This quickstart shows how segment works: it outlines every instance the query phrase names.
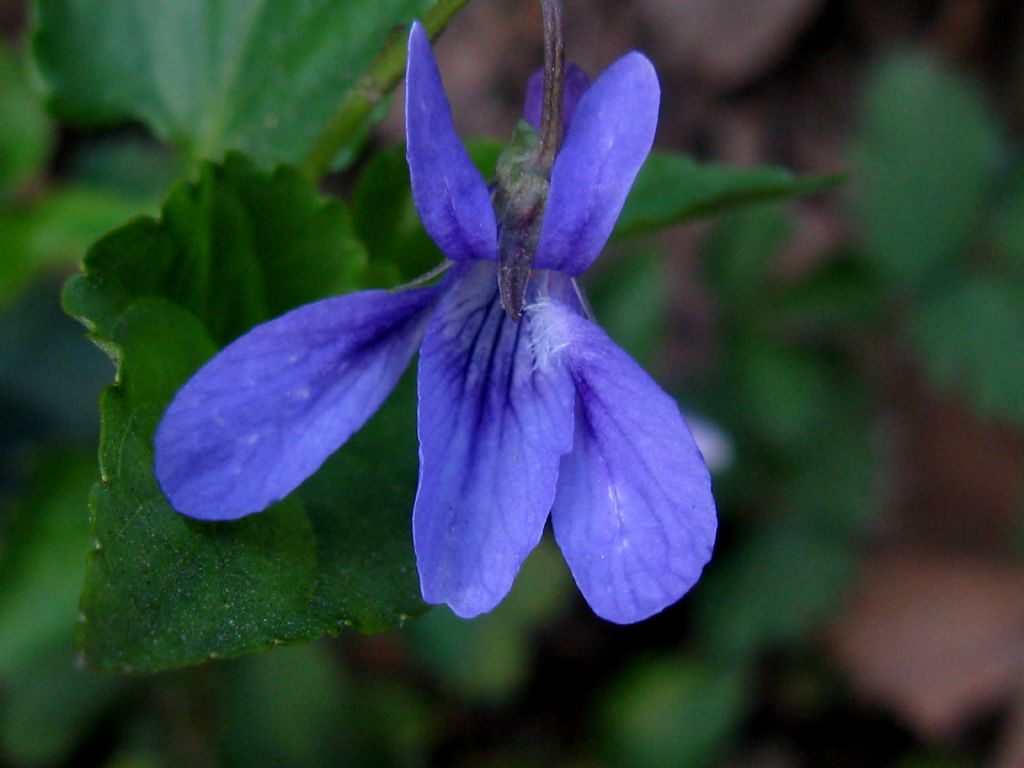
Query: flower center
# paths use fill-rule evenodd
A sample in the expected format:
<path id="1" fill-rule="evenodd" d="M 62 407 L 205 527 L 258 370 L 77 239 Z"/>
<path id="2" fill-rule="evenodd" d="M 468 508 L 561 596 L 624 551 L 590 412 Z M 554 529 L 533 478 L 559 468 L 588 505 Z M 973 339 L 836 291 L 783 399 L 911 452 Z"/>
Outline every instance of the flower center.
<path id="1" fill-rule="evenodd" d="M 534 358 L 535 369 L 545 371 L 558 362 L 562 352 L 571 342 L 571 329 L 565 318 L 565 310 L 556 302 L 547 297 L 543 297 L 524 308 L 529 322 L 530 343 Z"/>

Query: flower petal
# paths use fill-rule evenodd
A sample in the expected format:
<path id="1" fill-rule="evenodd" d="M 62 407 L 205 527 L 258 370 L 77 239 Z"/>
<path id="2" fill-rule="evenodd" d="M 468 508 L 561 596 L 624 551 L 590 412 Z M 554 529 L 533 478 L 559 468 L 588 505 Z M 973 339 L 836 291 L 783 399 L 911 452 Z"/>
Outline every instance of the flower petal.
<path id="1" fill-rule="evenodd" d="M 230 344 L 195 374 L 178 392 L 157 429 L 155 440 L 155 470 L 158 481 L 174 508 L 185 515 L 206 520 L 231 520 L 256 512 L 283 498 L 309 476 L 373 414 L 394 387 L 416 349 L 441 287 L 428 287 L 403 292 L 367 291 L 312 303 L 259 326 Z"/>
<path id="2" fill-rule="evenodd" d="M 633 52 L 616 61 L 583 95 L 575 112 L 570 130 L 553 166 L 550 187 L 535 264 L 537 268 L 553 269 L 575 275 L 586 270 L 604 246 L 618 217 L 635 177 L 651 148 L 656 128 L 661 90 L 653 66 L 641 53 Z"/>
<path id="3" fill-rule="evenodd" d="M 563 131 L 568 132 L 580 98 L 589 87 L 590 83 L 589 78 L 583 70 L 574 64 L 569 63 L 566 68 L 563 96 Z M 539 134 L 541 125 L 543 99 L 544 69 L 539 69 L 530 78 L 527 85 L 523 117 Z"/>
<path id="4" fill-rule="evenodd" d="M 478 263 L 458 266 L 457 281 L 440 303 L 423 341 L 419 373 L 420 480 L 413 516 L 414 540 L 423 596 L 428 603 L 447 603 L 458 615 L 469 618 L 492 609 L 508 592 L 520 565 L 539 540 L 553 500 L 560 456 L 571 448 L 573 387 L 566 368 L 537 358 L 532 347 L 529 311 L 518 324 L 510 321 L 502 309 L 497 291 L 496 264 Z"/>
<path id="5" fill-rule="evenodd" d="M 552 519 L 555 537 L 583 594 L 597 615 L 618 623 L 632 623 L 651 616 L 679 599 L 697 580 L 711 553 L 717 526 L 708 470 L 674 400 L 661 390 L 629 356 L 614 344 L 596 324 L 553 304 L 545 309 L 545 323 L 556 330 L 578 391 L 573 450 L 562 460 Z"/>
<path id="6" fill-rule="evenodd" d="M 497 226 L 487 186 L 472 162 L 456 132 L 438 68 L 425 30 L 419 22 L 414 22 L 409 37 L 406 82 L 406 118 L 407 154 L 414 202 L 424 227 L 445 255 L 452 260 L 480 259 L 497 260 Z"/>

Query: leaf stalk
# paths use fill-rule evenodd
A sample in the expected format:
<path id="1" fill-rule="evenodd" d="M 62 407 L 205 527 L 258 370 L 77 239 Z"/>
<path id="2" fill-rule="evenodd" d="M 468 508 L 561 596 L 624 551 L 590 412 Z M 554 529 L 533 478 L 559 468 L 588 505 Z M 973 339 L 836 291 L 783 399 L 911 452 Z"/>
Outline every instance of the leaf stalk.
<path id="1" fill-rule="evenodd" d="M 340 151 L 356 137 L 376 106 L 398 85 L 404 74 L 406 62 L 406 42 L 407 30 L 396 30 L 368 69 L 345 95 L 333 116 L 311 146 L 299 167 L 307 177 L 316 181 L 329 171 L 331 163 Z M 422 23 L 432 40 L 436 38 L 445 28 L 453 16 L 467 4 L 468 0 L 439 0 L 423 16 Z"/>

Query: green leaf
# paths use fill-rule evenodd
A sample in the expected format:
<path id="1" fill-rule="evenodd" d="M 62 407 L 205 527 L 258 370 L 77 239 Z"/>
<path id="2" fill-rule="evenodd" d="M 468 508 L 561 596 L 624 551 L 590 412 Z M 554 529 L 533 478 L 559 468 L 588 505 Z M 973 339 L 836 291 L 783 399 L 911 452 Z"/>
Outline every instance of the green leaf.
<path id="1" fill-rule="evenodd" d="M 41 275 L 71 268 L 80 262 L 90 244 L 131 217 L 149 211 L 153 206 L 146 199 L 137 199 L 106 190 L 84 187 L 64 187 L 28 205 L 0 209 L 0 240 L 4 245 L 4 255 L 0 262 L 0 304 L 10 301 Z"/>
<path id="2" fill-rule="evenodd" d="M 740 337 L 731 345 L 725 380 L 733 395 L 733 408 L 744 421 L 743 430 L 777 451 L 792 452 L 805 449 L 809 444 L 813 445 L 821 430 L 826 429 L 835 410 L 837 395 L 833 373 L 820 356 L 801 349 L 776 344 L 758 335 Z"/>
<path id="3" fill-rule="evenodd" d="M 429 747 L 441 731 L 432 722 L 437 719 L 436 707 L 404 679 L 391 680 L 387 674 L 348 676 L 344 657 L 337 653 L 338 648 L 324 642 L 282 649 L 217 668 L 215 681 L 218 764 L 226 767 L 262 765 L 301 766 L 415 766 L 428 764 Z"/>
<path id="4" fill-rule="evenodd" d="M 108 714 L 116 702 L 131 685 L 131 680 L 82 668 L 75 656 L 70 628 L 65 642 L 40 654 L 27 666 L 1 679 L 4 695 L 0 710 L 0 739 L 6 764 L 22 766 L 43 766 L 66 765 L 78 762 L 70 759 L 94 725 Z"/>
<path id="5" fill-rule="evenodd" d="M 117 132 L 92 136 L 80 146 L 76 146 L 73 154 L 68 159 L 67 173 L 76 185 L 112 191 L 153 200 L 155 211 L 156 205 L 170 187 L 185 171 L 180 158 L 167 147 L 146 136 L 133 132 Z"/>
<path id="6" fill-rule="evenodd" d="M 321 201 L 314 187 L 293 170 L 281 167 L 269 175 L 257 170 L 242 156 L 231 153 L 222 165 L 204 164 L 196 184 L 178 184 L 164 203 L 160 221 L 143 217 L 108 235 L 92 249 L 85 260 L 85 284 L 71 283 L 64 297 L 69 313 L 81 317 L 101 341 L 111 338 L 114 321 L 139 296 L 161 296 L 196 315 L 219 347 L 254 325 L 301 304 L 355 287 L 366 262 L 362 247 L 355 236 L 347 209 L 338 200 Z"/>
<path id="7" fill-rule="evenodd" d="M 941 386 L 959 388 L 967 394 L 978 409 L 988 417 L 1024 425 L 1024 283 L 975 275 L 922 301 L 911 321 L 911 337 L 916 344 L 928 377 Z"/>
<path id="8" fill-rule="evenodd" d="M 1017 173 L 1012 177 L 1009 192 L 1005 195 L 995 216 L 994 231 L 994 242 L 1000 256 L 1005 262 L 1015 279 L 1024 281 L 1024 169 L 1018 169 Z"/>
<path id="9" fill-rule="evenodd" d="M 631 766 L 635 768 L 659 768 L 663 766 L 685 766 L 692 768 L 721 764 L 749 703 L 751 686 L 742 669 L 736 666 L 723 667 L 700 661 L 670 658 L 663 658 L 632 664 L 605 695 L 598 721 L 598 740 L 609 765 Z"/>
<path id="10" fill-rule="evenodd" d="M 850 541 L 861 532 L 875 510 L 879 509 L 877 472 L 878 462 L 871 440 L 864 427 L 870 418 L 866 408 L 853 405 L 865 398 L 850 392 L 848 413 L 835 413 L 828 424 L 828 435 L 824 434 L 815 442 L 815 462 L 796 462 L 781 488 L 782 502 L 791 513 L 794 524 L 835 542 Z"/>
<path id="11" fill-rule="evenodd" d="M 350 762 L 355 765 L 403 766 L 424 766 L 430 764 L 430 755 L 436 754 L 436 745 L 443 737 L 446 714 L 437 704 L 437 697 L 420 687 L 409 685 L 407 677 L 375 675 L 362 680 L 358 690 L 359 709 L 356 713 L 355 731 L 357 735 L 356 744 L 358 757 Z"/>
<path id="12" fill-rule="evenodd" d="M 560 552 L 551 539 L 544 539 L 525 562 L 508 596 L 494 611 L 468 622 L 459 618 L 443 605 L 434 609 L 406 630 L 428 664 L 445 685 L 453 687 L 466 699 L 495 703 L 507 700 L 518 693 L 527 679 L 534 660 L 534 638 L 539 628 L 559 613 L 573 592 L 571 580 Z"/>
<path id="13" fill-rule="evenodd" d="M 764 304 L 759 299 L 769 298 L 768 281 L 770 268 L 791 236 L 791 224 L 777 205 L 754 205 L 725 215 L 715 226 L 705 246 L 705 266 L 709 282 L 721 304 L 734 313 L 740 312 L 751 304 Z"/>
<path id="14" fill-rule="evenodd" d="M 937 271 L 955 264 L 979 229 L 993 190 L 997 163 L 1002 153 L 1001 136 L 975 86 L 922 55 L 903 55 L 889 59 L 880 66 L 868 85 L 861 128 L 852 148 L 858 171 L 854 207 L 863 235 L 864 256 L 885 276 L 910 290 Z"/>
<path id="15" fill-rule="evenodd" d="M 638 175 L 612 235 L 619 237 L 635 235 L 685 223 L 699 218 L 708 217 L 750 204 L 813 194 L 837 187 L 845 178 L 841 175 L 810 177 L 798 177 L 786 170 L 772 167 L 743 169 L 700 164 L 687 156 L 663 152 L 654 152 L 648 158 Z"/>
<path id="16" fill-rule="evenodd" d="M 835 611 L 836 600 L 845 586 L 853 564 L 853 553 L 848 537 L 817 533 L 805 527 L 789 523 L 770 527 L 754 532 L 743 539 L 732 556 L 714 561 L 703 576 L 701 589 L 697 593 L 697 621 L 707 645 L 724 659 L 745 659 L 756 653 L 797 640 L 816 627 Z"/>
<path id="17" fill-rule="evenodd" d="M 587 291 L 596 315 L 609 335 L 644 367 L 649 369 L 655 363 L 659 346 L 663 341 L 670 301 L 668 289 L 671 283 L 666 261 L 661 255 L 651 252 L 629 253 L 609 265 L 602 265 L 586 278 Z"/>
<path id="18" fill-rule="evenodd" d="M 89 658 L 101 667 L 159 669 L 191 663 L 213 656 L 232 656 L 353 626 L 370 631 L 393 626 L 420 609 L 408 520 L 417 476 L 411 386 L 300 490 L 273 509 L 235 523 L 200 523 L 173 512 L 158 488 L 152 472 L 152 434 L 168 402 L 192 372 L 224 344 L 253 325 L 300 304 L 357 286 L 366 259 L 343 204 L 321 201 L 314 187 L 291 169 L 264 174 L 235 154 L 222 165 L 203 165 L 196 183 L 178 185 L 164 204 L 160 219 L 139 218 L 99 241 L 85 258 L 85 274 L 69 281 L 64 294 L 65 308 L 91 328 L 93 338 L 118 364 L 117 384 L 102 396 L 101 483 L 94 489 L 90 506 L 97 545 L 90 557 L 80 635 Z"/>
<path id="19" fill-rule="evenodd" d="M 369 160 L 357 181 L 353 196 L 353 216 L 356 228 L 370 255 L 375 282 L 390 285 L 410 281 L 438 265 L 445 258 L 423 228 L 413 202 L 404 147 L 394 147 L 379 152 Z M 485 179 L 493 178 L 498 155 L 503 149 L 503 145 L 493 141 L 479 140 L 468 143 L 469 154 Z"/>
<path id="20" fill-rule="evenodd" d="M 353 695 L 344 675 L 344 666 L 329 653 L 329 648 L 320 643 L 298 648 L 280 648 L 256 658 L 243 660 L 226 671 L 218 702 L 219 745 L 223 764 L 230 766 L 279 765 L 307 766 L 337 764 L 351 755 Z"/>
<path id="21" fill-rule="evenodd" d="M 415 374 L 410 370 L 374 418 L 297 491 L 310 516 L 318 541 L 318 556 L 321 578 L 309 612 L 314 625 L 336 630 L 352 624 L 367 633 L 395 627 L 427 609 L 420 598 L 418 577 L 413 560 L 410 519 L 418 474 Z"/>
<path id="22" fill-rule="evenodd" d="M 314 534 L 298 502 L 286 500 L 261 515 L 230 524 L 197 523 L 176 513 L 168 506 L 152 474 L 152 434 L 163 404 L 151 402 L 133 409 L 120 389 L 106 391 L 101 406 L 103 429 L 100 446 L 102 483 L 94 488 L 90 501 L 94 539 L 81 606 L 80 642 L 90 661 L 99 668 L 154 670 L 247 653 L 285 640 L 283 628 L 309 605 L 317 579 Z M 180 310 L 169 321 L 182 320 L 185 313 Z"/>
<path id="23" fill-rule="evenodd" d="M 33 472 L 27 493 L 14 505 L 12 522 L 7 530 L 0 565 L 0 676 L 25 670 L 43 652 L 61 644 L 70 649 L 73 632 L 78 620 L 78 599 L 85 573 L 85 556 L 90 540 L 86 502 L 88 491 L 95 477 L 95 458 L 75 453 L 63 453 L 47 456 Z"/>
<path id="24" fill-rule="evenodd" d="M 777 310 L 783 325 L 790 333 L 799 332 L 804 338 L 809 335 L 834 339 L 837 329 L 846 332 L 867 327 L 877 320 L 882 305 L 879 301 L 879 295 L 884 290 L 874 272 L 868 268 L 862 259 L 841 252 L 832 256 L 803 275 L 780 295 L 773 297 L 773 305 Z"/>
<path id="25" fill-rule="evenodd" d="M 339 103 L 356 85 L 396 26 L 403 26 L 433 5 L 429 0 L 298 0 L 291 2 L 265 2 L 257 0 L 184 0 L 170 4 L 139 0 L 50 0 L 39 4 L 34 51 L 58 116 L 69 121 L 94 124 L 134 119 L 144 121 L 158 136 L 178 146 L 189 158 L 219 159 L 227 149 L 243 150 L 262 164 L 297 163 L 334 116 Z"/>
<path id="26" fill-rule="evenodd" d="M 29 178 L 42 172 L 51 150 L 53 129 L 44 111 L 42 102 L 30 90 L 21 63 L 17 61 L 5 45 L 0 45 L 0 115 L 4 116 L 0 124 L 0 203 L 4 202 Z"/>
<path id="27" fill-rule="evenodd" d="M 58 284 L 50 283 L 35 286 L 0 313 L 0 410 L 3 414 L 3 430 L 0 434 L 0 451 L 11 450 L 18 454 L 27 443 L 95 445 L 99 423 L 96 407 L 101 390 L 108 382 L 113 370 L 108 359 L 82 337 L 80 326 L 60 311 Z M 0 468 L 0 484 L 5 473 L 19 462 L 10 462 Z"/>
<path id="28" fill-rule="evenodd" d="M 377 281 L 386 284 L 397 284 L 411 280 L 439 264 L 445 258 L 424 229 L 413 203 L 404 148 L 396 147 L 376 153 L 366 165 L 357 181 L 352 200 L 354 221 L 359 235 L 366 246 Z"/>
<path id="29" fill-rule="evenodd" d="M 95 477 L 95 458 L 76 451 L 46 454 L 32 472 L 25 494 L 8 511 L 12 517 L 6 529 L 0 569 L 0 681 L 5 693 L 0 708 L 0 737 L 5 757 L 14 759 L 17 764 L 56 764 L 67 755 L 90 724 L 103 714 L 105 703 L 123 687 L 123 681 L 76 668 L 73 640 L 79 617 L 78 600 L 86 570 L 86 552 L 91 541 L 86 506 L 87 493 Z"/>

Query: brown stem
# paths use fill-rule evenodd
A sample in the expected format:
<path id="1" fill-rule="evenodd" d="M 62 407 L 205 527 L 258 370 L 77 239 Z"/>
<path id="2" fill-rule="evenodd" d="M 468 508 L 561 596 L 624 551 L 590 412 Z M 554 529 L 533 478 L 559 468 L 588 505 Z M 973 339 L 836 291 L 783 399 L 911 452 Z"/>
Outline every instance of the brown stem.
<path id="1" fill-rule="evenodd" d="M 542 117 L 538 155 L 538 164 L 543 172 L 548 172 L 552 166 L 562 140 L 563 118 L 563 98 L 565 65 L 564 56 L 564 33 L 561 0 L 540 0 L 543 18 L 544 36 L 544 81 Z"/>

